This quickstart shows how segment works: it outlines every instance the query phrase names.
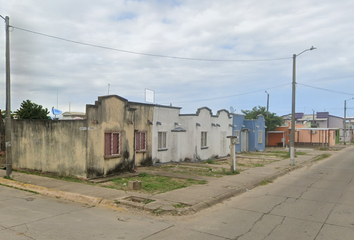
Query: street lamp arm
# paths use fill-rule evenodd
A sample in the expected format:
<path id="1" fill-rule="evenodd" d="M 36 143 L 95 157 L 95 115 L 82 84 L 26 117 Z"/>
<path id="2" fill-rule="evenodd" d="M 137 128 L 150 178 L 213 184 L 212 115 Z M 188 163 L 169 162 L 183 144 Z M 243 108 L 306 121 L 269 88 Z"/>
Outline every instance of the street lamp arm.
<path id="1" fill-rule="evenodd" d="M 293 54 L 293 74 L 292 79 L 293 77 L 292 86 L 292 114 L 291 125 L 290 146 L 290 165 L 295 165 L 295 123 L 296 125 L 295 116 L 295 108 L 296 82 L 296 57 L 307 51 L 311 51 L 315 49 L 317 49 L 316 48 L 312 46 L 312 47 L 303 51 L 296 55 L 297 54 Z"/>
<path id="2" fill-rule="evenodd" d="M 312 46 L 312 47 L 303 51 L 298 54 L 295 54 L 295 56 L 298 56 L 302 54 L 307 51 L 311 51 L 317 49 L 317 48 Z"/>

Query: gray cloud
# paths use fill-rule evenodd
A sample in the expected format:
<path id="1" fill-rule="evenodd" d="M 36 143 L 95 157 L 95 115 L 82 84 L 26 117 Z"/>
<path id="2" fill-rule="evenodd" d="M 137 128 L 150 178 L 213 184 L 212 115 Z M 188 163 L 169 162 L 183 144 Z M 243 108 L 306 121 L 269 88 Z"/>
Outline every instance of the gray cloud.
<path id="1" fill-rule="evenodd" d="M 183 107 L 182 112 L 195 112 L 198 107 L 207 106 L 215 111 L 232 106 L 239 111 L 266 104 L 266 89 L 270 94 L 270 110 L 281 115 L 291 112 L 291 94 L 292 56 L 314 45 L 319 48 L 315 51 L 307 52 L 297 58 L 297 79 L 299 83 L 338 91 L 351 93 L 354 85 L 353 54 L 354 36 L 351 32 L 353 2 L 348 0 L 339 2 L 310 0 L 303 0 L 279 2 L 274 0 L 260 1 L 212 1 L 208 0 L 198 1 L 61 1 L 28 0 L 10 1 L 0 0 L 2 16 L 10 16 L 10 25 L 84 43 L 137 52 L 192 58 L 253 60 L 258 59 L 289 58 L 284 60 L 259 62 L 217 62 L 182 60 L 144 56 L 80 45 L 13 29 L 11 33 L 11 57 L 12 109 L 17 109 L 23 100 L 29 99 L 48 108 L 55 106 L 59 95 L 59 108 L 67 112 L 70 101 L 72 111 L 85 111 L 85 104 L 93 104 L 98 96 L 107 94 L 110 83 L 110 94 L 116 94 L 133 101 L 144 101 L 144 88 L 154 89 L 157 103 L 170 103 Z M 343 115 L 343 101 L 352 96 L 307 87 L 299 84 L 297 88 L 297 111 L 327 110 L 336 115 Z M 5 85 L 5 59 L 0 57 L 0 84 Z M 3 30 L 0 39 L 0 56 L 5 56 L 5 35 Z M 0 108 L 5 108 L 5 86 L 0 91 Z"/>

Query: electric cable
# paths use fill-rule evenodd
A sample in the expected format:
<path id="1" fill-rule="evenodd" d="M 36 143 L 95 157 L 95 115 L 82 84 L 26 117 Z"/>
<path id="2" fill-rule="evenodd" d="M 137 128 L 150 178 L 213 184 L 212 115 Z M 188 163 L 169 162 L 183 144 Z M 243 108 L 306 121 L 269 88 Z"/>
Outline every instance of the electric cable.
<path id="1" fill-rule="evenodd" d="M 174 56 L 163 55 L 150 53 L 146 53 L 127 50 L 109 47 L 82 42 L 68 39 L 60 37 L 50 35 L 18 27 L 14 26 L 11 26 L 12 28 L 31 33 L 51 38 L 68 42 L 87 46 L 109 50 L 126 53 L 146 56 L 153 57 L 166 58 L 182 60 L 198 61 L 217 62 L 258 62 L 275 61 L 291 59 L 290 57 L 284 58 L 262 59 L 253 59 L 248 60 L 244 59 L 209 59 L 197 58 L 193 58 Z"/>

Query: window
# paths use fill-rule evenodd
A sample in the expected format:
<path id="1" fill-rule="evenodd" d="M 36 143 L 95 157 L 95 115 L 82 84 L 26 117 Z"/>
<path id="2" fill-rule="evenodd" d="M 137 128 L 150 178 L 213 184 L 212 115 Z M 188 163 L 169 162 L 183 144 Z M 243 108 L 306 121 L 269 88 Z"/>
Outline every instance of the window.
<path id="1" fill-rule="evenodd" d="M 235 139 L 236 140 L 236 144 L 239 144 L 240 142 L 240 130 L 235 130 L 234 132 L 234 136 L 238 137 Z"/>
<path id="2" fill-rule="evenodd" d="M 166 132 L 158 132 L 158 149 L 164 149 L 168 148 L 166 146 Z"/>
<path id="3" fill-rule="evenodd" d="M 136 132 L 135 135 L 135 147 L 136 151 L 146 151 L 146 132 Z"/>
<path id="4" fill-rule="evenodd" d="M 263 143 L 263 132 L 264 131 L 260 130 L 258 132 L 258 143 Z"/>
<path id="5" fill-rule="evenodd" d="M 201 147 L 203 148 L 207 147 L 207 132 L 201 132 Z"/>
<path id="6" fill-rule="evenodd" d="M 120 133 L 118 132 L 113 132 L 111 133 L 105 133 L 105 151 L 104 155 L 107 156 L 116 156 L 120 155 Z"/>

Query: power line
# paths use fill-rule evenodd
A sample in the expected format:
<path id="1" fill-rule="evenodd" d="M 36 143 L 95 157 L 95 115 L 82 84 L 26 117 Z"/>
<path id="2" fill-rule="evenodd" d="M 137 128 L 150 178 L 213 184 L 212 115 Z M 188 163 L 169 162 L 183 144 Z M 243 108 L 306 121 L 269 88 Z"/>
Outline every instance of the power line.
<path id="1" fill-rule="evenodd" d="M 343 94 L 347 95 L 354 96 L 354 95 L 353 93 L 349 93 L 337 91 L 332 90 L 323 88 L 317 87 L 312 86 L 300 83 L 297 83 L 297 84 L 312 88 L 321 90 L 330 92 L 335 93 Z"/>
<path id="2" fill-rule="evenodd" d="M 12 28 L 39 35 L 51 38 L 68 42 L 87 46 L 109 50 L 126 53 L 140 55 L 153 57 L 166 58 L 184 60 L 198 61 L 219 62 L 259 62 L 274 61 L 285 60 L 292 59 L 289 57 L 285 58 L 263 59 L 248 60 L 227 59 L 212 59 L 194 58 L 171 56 L 157 54 L 147 53 L 137 52 L 133 51 L 114 48 L 98 45 L 76 41 L 59 37 L 54 36 L 25 29 L 19 27 L 11 26 Z"/>
<path id="3" fill-rule="evenodd" d="M 206 99 L 202 99 L 189 101 L 177 102 L 173 102 L 174 104 L 189 103 L 194 102 L 207 101 L 219 99 L 234 97 L 239 96 L 251 94 L 259 92 L 263 92 L 265 91 L 263 88 L 262 90 L 258 90 L 250 92 L 233 95 L 231 95 L 220 97 L 210 98 Z M 290 83 L 286 83 L 288 84 L 285 84 L 269 88 L 267 88 L 267 90 L 277 88 L 288 85 L 292 84 Z M 161 103 L 164 104 L 169 104 L 167 103 Z"/>

